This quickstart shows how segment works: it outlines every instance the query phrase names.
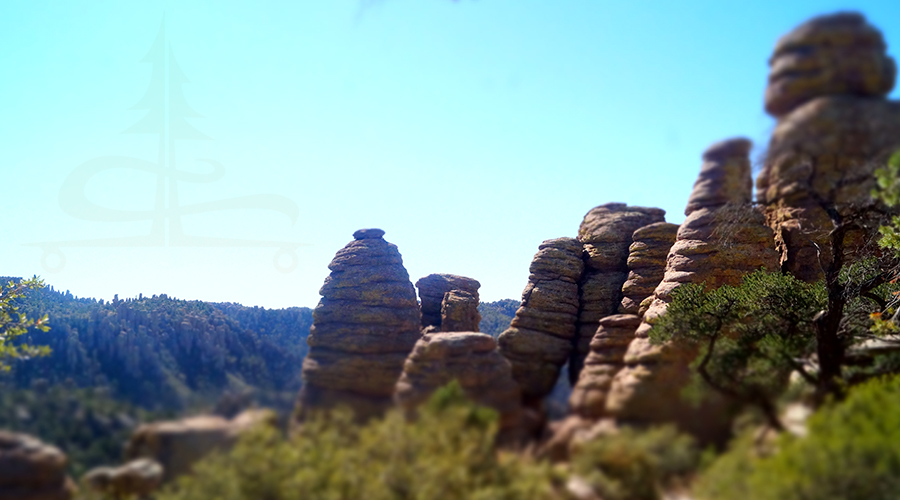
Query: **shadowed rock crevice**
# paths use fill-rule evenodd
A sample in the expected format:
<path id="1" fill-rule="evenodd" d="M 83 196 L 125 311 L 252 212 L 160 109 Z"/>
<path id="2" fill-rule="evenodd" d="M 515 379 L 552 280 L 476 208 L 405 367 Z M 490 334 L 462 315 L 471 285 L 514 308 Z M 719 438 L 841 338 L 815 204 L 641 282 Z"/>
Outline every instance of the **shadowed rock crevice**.
<path id="1" fill-rule="evenodd" d="M 569 382 L 575 384 L 589 350 L 589 346 L 602 318 L 616 314 L 622 299 L 622 288 L 629 275 L 627 261 L 634 231 L 642 227 L 665 220 L 665 211 L 657 208 L 634 207 L 621 203 L 609 203 L 594 208 L 586 214 L 579 228 L 578 237 L 584 248 L 584 272 L 579 282 L 580 296 L 577 332 L 573 343 L 574 348 L 569 361 Z"/>

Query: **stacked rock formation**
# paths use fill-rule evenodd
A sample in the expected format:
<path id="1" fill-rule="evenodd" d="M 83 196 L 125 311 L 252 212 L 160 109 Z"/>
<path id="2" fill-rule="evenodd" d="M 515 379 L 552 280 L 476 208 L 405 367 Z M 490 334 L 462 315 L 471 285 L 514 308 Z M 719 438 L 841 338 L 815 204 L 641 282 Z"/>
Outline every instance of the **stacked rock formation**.
<path id="1" fill-rule="evenodd" d="M 73 497 L 75 490 L 74 484 L 66 474 L 67 457 L 58 449 L 44 443 L 31 436 L 0 431 L 0 499 L 53 500 L 67 500 Z"/>
<path id="2" fill-rule="evenodd" d="M 620 314 L 605 317 L 599 321 L 599 326 L 590 343 L 590 351 L 569 400 L 570 411 L 579 417 L 594 420 L 605 416 L 606 398 L 614 377 L 624 365 L 624 357 L 647 307 L 645 299 L 651 298 L 655 289 L 663 278 L 669 249 L 675 241 L 679 225 L 663 222 L 657 222 L 638 229 L 633 233 L 633 240 L 627 261 L 629 275 L 622 288 L 623 299 L 619 307 Z"/>
<path id="3" fill-rule="evenodd" d="M 684 429 L 706 440 L 717 441 L 727 434 L 729 422 L 722 401 L 713 399 L 698 408 L 688 404 L 680 398 L 681 388 L 686 384 L 690 375 L 688 366 L 696 353 L 675 343 L 659 346 L 650 344 L 648 334 L 654 319 L 665 312 L 672 290 L 684 283 L 705 283 L 710 289 L 727 284 L 736 285 L 745 274 L 760 268 L 777 269 L 778 257 L 775 250 L 772 231 L 766 226 L 763 214 L 750 204 L 752 187 L 751 183 L 749 153 L 752 144 L 747 139 L 733 139 L 713 145 L 703 155 L 704 162 L 685 212 L 687 217 L 677 232 L 677 238 L 668 255 L 665 276 L 654 292 L 654 298 L 624 357 L 624 367 L 615 375 L 606 403 L 606 412 L 619 420 L 640 423 L 675 422 Z"/>
<path id="4" fill-rule="evenodd" d="M 396 385 L 395 399 L 400 407 L 409 413 L 426 401 L 435 391 L 456 379 L 465 393 L 474 402 L 495 409 L 500 415 L 500 428 L 501 440 L 515 440 L 522 431 L 522 410 L 520 389 L 512 377 L 511 365 L 498 351 L 496 341 L 490 335 L 474 332 L 433 332 L 422 336 L 405 362 L 403 372 Z"/>
<path id="5" fill-rule="evenodd" d="M 586 214 L 579 228 L 578 239 L 584 246 L 584 273 L 580 281 L 580 303 L 574 351 L 569 362 L 569 373 L 570 383 L 575 384 L 589 350 L 589 346 L 602 318 L 616 314 L 622 298 L 622 288 L 629 275 L 627 261 L 634 231 L 639 228 L 665 220 L 665 211 L 657 208 L 633 207 L 620 203 L 610 203 L 593 208 Z"/>
<path id="6" fill-rule="evenodd" d="M 896 82 L 896 63 L 887 53 L 883 35 L 859 13 L 840 13 L 815 18 L 801 25 L 778 41 L 770 63 L 770 73 L 765 102 L 767 111 L 778 119 L 762 171 L 757 179 L 757 200 L 768 205 L 767 218 L 775 231 L 783 268 L 802 280 L 813 281 L 822 277 L 822 263 L 830 260 L 828 234 L 834 226 L 824 208 L 832 203 L 844 214 L 869 202 L 869 192 L 874 185 L 873 170 L 884 165 L 887 157 L 900 147 L 900 103 L 884 99 Z M 864 241 L 863 235 L 857 235 L 856 241 Z"/>
<path id="7" fill-rule="evenodd" d="M 296 416 L 301 419 L 311 410 L 348 406 L 361 419 L 379 415 L 392 405 L 394 386 L 402 371 L 404 361 L 420 336 L 420 314 L 415 292 L 396 246 L 383 240 L 384 230 L 367 229 L 354 232 L 354 240 L 341 249 L 329 265 L 331 273 L 320 290 L 322 298 L 313 312 L 313 324 L 307 341 L 310 347 L 302 368 L 304 384 L 299 397 Z"/>
<path id="8" fill-rule="evenodd" d="M 453 290 L 445 293 L 441 308 L 441 322 L 440 329 L 444 332 L 475 332 L 479 331 L 479 325 L 481 318 L 479 311 L 478 311 L 479 299 L 477 295 L 472 293 L 460 290 Z"/>
<path id="9" fill-rule="evenodd" d="M 583 271 L 582 244 L 573 238 L 559 238 L 542 242 L 531 264 L 529 281 L 523 293 L 522 302 L 509 328 L 499 336 L 500 352 L 511 362 L 513 377 L 521 387 L 524 401 L 529 405 L 538 405 L 540 400 L 551 392 L 559 376 L 560 370 L 570 356 L 575 336 L 579 302 L 578 283 Z"/>
<path id="10" fill-rule="evenodd" d="M 415 285 L 418 290 L 421 301 L 421 325 L 423 329 L 432 326 L 438 330 L 442 330 L 442 306 L 446 293 L 453 291 L 467 292 L 473 296 L 477 307 L 479 298 L 478 291 L 481 283 L 471 278 L 450 274 L 431 274 L 418 280 Z"/>
<path id="11" fill-rule="evenodd" d="M 622 287 L 622 293 L 623 297 L 618 309 L 618 313 L 643 315 L 646 309 L 642 310 L 641 305 L 646 299 L 652 296 L 656 287 L 664 277 L 667 256 L 670 248 L 674 244 L 679 226 L 675 224 L 663 222 L 658 222 L 635 230 L 632 237 L 633 242 L 629 249 L 627 264 L 629 271 L 628 277 Z"/>

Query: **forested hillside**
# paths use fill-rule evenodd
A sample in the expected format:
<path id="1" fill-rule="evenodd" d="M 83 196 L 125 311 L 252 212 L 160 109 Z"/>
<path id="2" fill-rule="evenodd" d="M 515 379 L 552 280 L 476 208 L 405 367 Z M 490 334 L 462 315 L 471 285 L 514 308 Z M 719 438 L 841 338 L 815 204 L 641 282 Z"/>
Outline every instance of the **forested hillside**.
<path id="1" fill-rule="evenodd" d="M 224 395 L 239 395 L 246 400 L 249 394 L 259 403 L 277 407 L 289 406 L 301 384 L 300 369 L 307 347 L 305 340 L 312 320 L 311 310 L 307 308 L 271 310 L 228 303 L 221 304 L 180 300 L 163 295 L 105 302 L 77 297 L 51 289 L 30 292 L 19 307 L 30 316 L 45 313 L 50 316 L 50 332 L 31 331 L 22 341 L 52 348 L 51 356 L 17 363 L 11 373 L 0 378 L 3 383 L 22 388 L 29 387 L 37 381 L 50 386 L 66 383 L 79 387 L 107 387 L 112 397 L 149 409 L 179 410 L 194 406 L 212 405 Z"/>

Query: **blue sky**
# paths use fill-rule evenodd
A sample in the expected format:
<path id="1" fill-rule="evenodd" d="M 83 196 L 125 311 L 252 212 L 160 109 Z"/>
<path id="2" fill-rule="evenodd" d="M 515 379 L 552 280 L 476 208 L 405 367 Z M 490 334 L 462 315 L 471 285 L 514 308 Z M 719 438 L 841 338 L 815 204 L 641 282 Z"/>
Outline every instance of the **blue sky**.
<path id="1" fill-rule="evenodd" d="M 0 232 L 0 275 L 40 275 L 57 288 L 104 299 L 165 293 L 179 298 L 237 302 L 268 307 L 314 306 L 331 257 L 362 227 L 381 227 L 400 250 L 413 281 L 432 272 L 460 273 L 482 281 L 482 299 L 520 298 L 531 258 L 543 239 L 575 235 L 583 214 L 595 205 L 613 201 L 665 208 L 670 222 L 679 222 L 705 147 L 716 141 L 741 134 L 763 147 L 774 123 L 761 109 L 769 54 L 778 37 L 810 16 L 842 9 L 860 10 L 884 31 L 891 53 L 900 45 L 900 1 L 629 2 L 557 0 L 313 0 L 258 3 L 211 1 L 6 1 L 0 4 L 0 172 L 5 194 L 0 203 L 5 222 Z M 212 183 L 178 183 L 179 206 L 196 204 L 253 195 L 276 195 L 296 209 L 294 221 L 283 212 L 243 207 L 181 216 L 184 233 L 192 236 L 295 243 L 296 267 L 286 274 L 273 265 L 278 247 L 177 246 L 170 225 L 163 246 L 93 246 L 92 240 L 150 235 L 152 220 L 82 220 L 64 211 L 59 193 L 77 170 L 116 155 L 145 166 L 158 161 L 159 141 L 155 134 L 122 134 L 148 112 L 131 108 L 149 91 L 153 65 L 141 62 L 153 44 L 164 17 L 167 43 L 188 81 L 180 88 L 187 102 L 200 116 L 186 121 L 213 140 L 177 140 L 171 151 L 177 170 L 197 173 L 210 172 L 212 159 L 224 173 Z M 107 209 L 154 212 L 156 175 L 133 168 L 97 171 L 84 185 L 84 198 Z M 29 242 L 76 242 L 83 246 L 59 246 L 62 262 Z M 287 255 L 280 255 L 280 267 L 293 267 Z"/>

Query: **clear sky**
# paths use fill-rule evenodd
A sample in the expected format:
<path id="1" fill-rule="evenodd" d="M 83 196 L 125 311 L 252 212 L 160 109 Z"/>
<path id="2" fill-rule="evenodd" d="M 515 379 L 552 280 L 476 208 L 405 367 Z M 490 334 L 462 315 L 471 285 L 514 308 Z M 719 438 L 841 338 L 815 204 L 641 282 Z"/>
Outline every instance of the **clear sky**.
<path id="1" fill-rule="evenodd" d="M 57 288 L 101 299 L 165 293 L 179 298 L 237 302 L 268 307 L 314 306 L 331 257 L 362 227 L 380 227 L 399 248 L 412 280 L 433 272 L 459 273 L 482 281 L 481 299 L 520 298 L 532 256 L 543 239 L 575 235 L 582 216 L 593 206 L 612 201 L 665 208 L 670 222 L 679 222 L 705 147 L 716 141 L 742 134 L 763 147 L 774 122 L 761 109 L 769 55 L 777 37 L 812 15 L 844 9 L 860 10 L 884 31 L 892 54 L 900 54 L 900 1 L 763 1 L 447 0 L 302 0 L 275 2 L 177 1 L 82 1 L 4 0 L 0 5 L 0 177 L 1 186 L 0 275 L 40 275 Z M 155 46 L 163 22 L 165 39 Z"/>

